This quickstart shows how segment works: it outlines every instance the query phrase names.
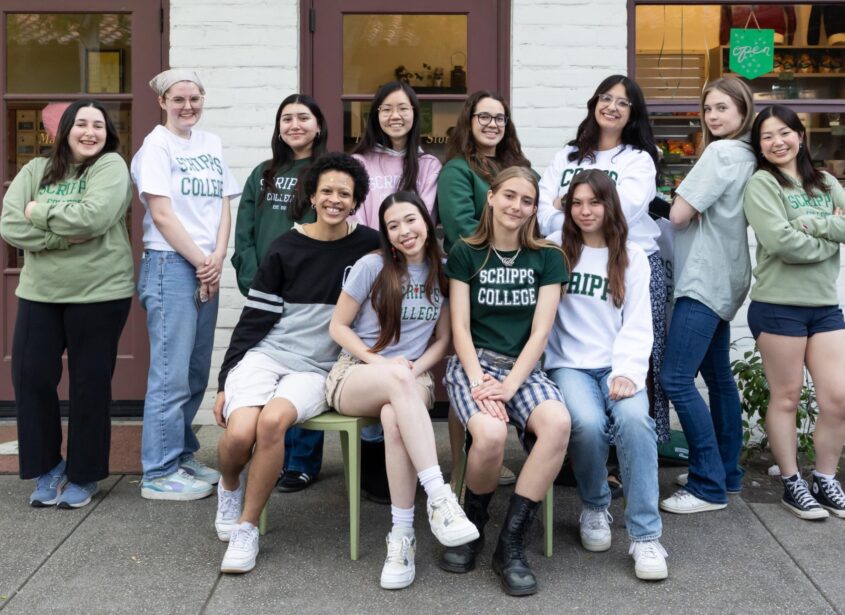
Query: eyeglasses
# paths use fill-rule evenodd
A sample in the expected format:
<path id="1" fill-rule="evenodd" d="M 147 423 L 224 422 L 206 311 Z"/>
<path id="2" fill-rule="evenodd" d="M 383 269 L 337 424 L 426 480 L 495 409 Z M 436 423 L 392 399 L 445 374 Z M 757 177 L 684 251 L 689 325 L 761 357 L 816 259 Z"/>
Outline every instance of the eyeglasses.
<path id="1" fill-rule="evenodd" d="M 202 105 L 204 100 L 204 96 L 200 95 L 195 95 L 187 98 L 180 96 L 176 96 L 166 99 L 171 102 L 176 106 L 180 107 L 184 107 L 186 102 L 190 102 L 191 106 L 194 107 Z"/>
<path id="2" fill-rule="evenodd" d="M 486 126 L 490 125 L 491 121 L 495 121 L 495 125 L 501 127 L 506 125 L 508 121 L 508 117 L 504 114 L 491 115 L 491 114 L 484 112 L 477 113 L 472 116 L 476 118 L 481 126 Z"/>
<path id="3" fill-rule="evenodd" d="M 631 109 L 632 105 L 631 101 L 627 99 L 623 98 L 615 98 L 608 94 L 598 94 L 598 101 L 606 105 L 610 105 L 615 103 L 616 107 L 620 109 L 627 110 Z"/>
<path id="4" fill-rule="evenodd" d="M 413 114 L 413 109 L 411 106 L 403 105 L 396 107 L 382 105 L 378 107 L 378 111 L 381 116 L 385 117 L 389 117 L 395 112 L 399 115 L 405 117 L 409 116 Z"/>

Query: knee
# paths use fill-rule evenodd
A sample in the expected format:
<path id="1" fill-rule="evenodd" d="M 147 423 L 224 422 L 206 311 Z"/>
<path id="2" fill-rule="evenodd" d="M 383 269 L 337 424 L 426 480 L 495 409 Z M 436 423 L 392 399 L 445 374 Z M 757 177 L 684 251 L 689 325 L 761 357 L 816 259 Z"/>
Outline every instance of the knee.
<path id="1" fill-rule="evenodd" d="M 774 410 L 783 413 L 793 414 L 797 412 L 797 408 L 800 401 L 800 390 L 796 390 L 787 391 L 781 392 L 775 395 L 770 395 L 769 404 L 769 410 Z"/>
<path id="2" fill-rule="evenodd" d="M 404 393 L 415 391 L 416 381 L 410 369 L 401 365 L 395 364 L 385 366 L 384 376 L 388 385 L 392 391 L 396 391 Z"/>
<path id="3" fill-rule="evenodd" d="M 590 408 L 580 407 L 574 405 L 570 407 L 570 426 L 571 434 L 573 439 L 593 441 L 604 436 L 606 429 L 606 417 Z"/>
<path id="4" fill-rule="evenodd" d="M 694 384 L 694 377 L 682 377 L 670 366 L 664 365 L 659 377 L 660 385 L 664 391 L 670 398 L 684 391 L 689 386 Z"/>
<path id="5" fill-rule="evenodd" d="M 251 429 L 227 429 L 225 436 L 221 441 L 221 445 L 230 451 L 238 453 L 251 450 L 255 443 L 256 437 L 256 432 L 254 427 Z"/>
<path id="6" fill-rule="evenodd" d="M 633 397 L 624 400 L 616 405 L 614 416 L 614 425 L 617 433 L 625 435 L 630 434 L 632 437 L 641 438 L 655 435 L 655 428 L 653 419 L 649 416 L 647 398 L 643 395 L 639 394 Z"/>
<path id="7" fill-rule="evenodd" d="M 471 449 L 475 456 L 479 457 L 486 462 L 493 462 L 500 458 L 503 454 L 507 437 L 507 428 L 505 424 L 500 421 L 496 422 L 472 431 L 472 442 Z"/>
<path id="8" fill-rule="evenodd" d="M 271 444 L 275 444 L 283 441 L 286 430 L 295 422 L 285 413 L 281 411 L 269 411 L 266 407 L 259 416 L 256 432 L 256 441 L 260 444 L 266 445 Z"/>
<path id="9" fill-rule="evenodd" d="M 562 406 L 560 412 L 549 413 L 537 427 L 535 434 L 537 438 L 538 442 L 546 442 L 563 451 L 569 442 L 570 434 L 574 430 L 574 426 L 569 414 Z"/>
<path id="10" fill-rule="evenodd" d="M 845 420 L 845 390 L 830 393 L 826 392 L 823 394 L 817 394 L 817 399 L 821 412 L 836 420 Z"/>

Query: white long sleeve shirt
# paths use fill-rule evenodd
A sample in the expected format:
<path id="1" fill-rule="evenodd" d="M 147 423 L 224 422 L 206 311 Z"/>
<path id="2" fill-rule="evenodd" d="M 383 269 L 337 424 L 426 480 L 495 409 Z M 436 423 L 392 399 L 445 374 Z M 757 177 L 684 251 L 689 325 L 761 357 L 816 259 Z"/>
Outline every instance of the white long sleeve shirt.
<path id="1" fill-rule="evenodd" d="M 584 247 L 580 260 L 571 273 L 566 293 L 560 302 L 556 318 L 545 353 L 544 368 L 549 369 L 564 367 L 583 369 L 611 368 L 610 381 L 620 376 L 630 379 L 639 391 L 644 388 L 653 341 L 651 306 L 649 294 L 650 266 L 643 250 L 629 241 L 627 245 L 629 263 L 625 276 L 625 299 L 621 308 L 615 307 L 608 286 L 607 270 L 608 248 Z M 561 236 L 558 231 L 548 238 L 560 244 Z"/>
<path id="2" fill-rule="evenodd" d="M 586 159 L 569 161 L 569 154 L 576 149 L 569 145 L 556 154 L 553 160 L 545 170 L 540 181 L 540 192 L 538 210 L 538 220 L 542 235 L 547 236 L 562 229 L 564 214 L 553 206 L 554 198 L 565 196 L 573 177 L 580 171 L 595 168 L 606 172 L 616 185 L 622 208 L 629 226 L 629 240 L 637 244 L 648 256 L 658 250 L 657 239 L 661 231 L 648 212 L 649 205 L 656 195 L 656 170 L 653 160 L 647 152 L 624 145 L 595 153 L 595 164 Z"/>

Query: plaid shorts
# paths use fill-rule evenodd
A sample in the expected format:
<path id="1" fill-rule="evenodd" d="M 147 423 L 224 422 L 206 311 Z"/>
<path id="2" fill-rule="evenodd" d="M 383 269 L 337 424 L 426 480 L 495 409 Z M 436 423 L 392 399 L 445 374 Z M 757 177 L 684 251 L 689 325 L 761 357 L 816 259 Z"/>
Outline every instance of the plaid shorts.
<path id="1" fill-rule="evenodd" d="M 527 439 L 526 426 L 531 413 L 537 406 L 546 401 L 553 400 L 563 403 L 562 397 L 558 389 L 545 373 L 538 362 L 528 377 L 505 407 L 511 423 L 515 426 L 523 446 L 529 451 L 533 443 L 533 437 Z M 481 411 L 472 396 L 469 379 L 456 355 L 449 357 L 444 382 L 452 407 L 464 427 L 473 415 Z M 490 350 L 478 349 L 477 354 L 482 371 L 502 381 L 511 370 L 516 359 Z"/>

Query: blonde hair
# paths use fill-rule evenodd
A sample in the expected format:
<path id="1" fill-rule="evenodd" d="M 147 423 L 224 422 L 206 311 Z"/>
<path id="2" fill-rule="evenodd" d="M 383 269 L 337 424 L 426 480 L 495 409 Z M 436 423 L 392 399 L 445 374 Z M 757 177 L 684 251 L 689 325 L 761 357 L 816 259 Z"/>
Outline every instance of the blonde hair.
<path id="1" fill-rule="evenodd" d="M 711 142 L 721 139 L 735 139 L 749 132 L 754 120 L 754 106 L 752 93 L 748 85 L 738 77 L 723 77 L 710 82 L 703 88 L 700 103 L 700 113 L 703 136 L 703 148 L 707 147 Z M 729 96 L 736 105 L 739 111 L 743 116 L 743 120 L 736 131 L 724 137 L 717 137 L 711 133 L 704 120 L 704 107 L 707 96 L 715 89 Z"/>

